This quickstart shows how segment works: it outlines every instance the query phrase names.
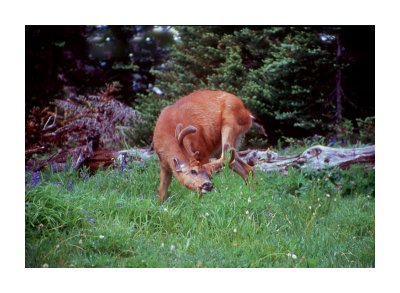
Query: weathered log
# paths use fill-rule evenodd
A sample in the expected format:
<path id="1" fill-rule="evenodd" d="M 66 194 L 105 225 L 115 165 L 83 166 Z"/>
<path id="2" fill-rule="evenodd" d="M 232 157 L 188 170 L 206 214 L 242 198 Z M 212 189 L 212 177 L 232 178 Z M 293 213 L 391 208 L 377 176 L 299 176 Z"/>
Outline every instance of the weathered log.
<path id="1" fill-rule="evenodd" d="M 367 164 L 374 167 L 375 161 L 375 146 L 371 146 L 359 148 L 335 148 L 318 145 L 309 148 L 300 154 L 291 156 L 280 156 L 275 152 L 268 150 L 264 151 L 258 150 L 246 150 L 238 152 L 242 160 L 255 167 L 256 170 L 265 172 L 276 171 L 281 171 L 285 172 L 291 166 L 297 168 L 308 168 L 316 170 L 334 167 L 338 167 L 344 169 L 354 164 Z M 66 167 L 67 156 L 72 157 L 74 163 L 73 168 L 78 168 L 84 165 L 90 168 L 91 174 L 100 168 L 105 168 L 112 165 L 119 167 L 128 162 L 142 162 L 151 159 L 157 160 L 157 157 L 152 149 L 142 148 L 138 148 L 118 151 L 114 151 L 110 149 L 94 148 L 90 141 L 86 146 L 76 148 L 67 152 L 65 151 L 53 155 L 46 160 L 42 161 L 28 162 L 32 166 L 32 170 L 42 169 L 45 165 L 50 164 L 55 171 L 62 170 Z"/>
<path id="2" fill-rule="evenodd" d="M 147 148 L 137 148 L 133 149 L 123 150 L 116 152 L 116 155 L 117 163 L 123 161 L 121 160 L 125 158 L 128 161 L 144 161 L 148 160 L 152 158 L 157 158 L 157 157 L 153 151 Z"/>
<path id="3" fill-rule="evenodd" d="M 251 149 L 238 152 L 239 156 L 250 165 L 255 166 L 256 170 L 267 172 L 272 171 L 284 171 L 290 166 L 301 168 L 308 168 L 316 170 L 334 167 L 336 166 L 343 169 L 347 168 L 353 164 L 367 164 L 374 165 L 375 161 L 375 146 L 370 146 L 359 148 L 335 148 L 318 145 L 309 148 L 300 154 L 291 156 L 280 156 L 275 152 L 269 151 L 251 150 Z M 133 149 L 120 151 L 116 153 L 116 162 L 122 162 L 122 160 L 131 161 L 145 161 L 151 158 L 157 158 L 154 153 L 148 149 L 140 148 L 138 149 Z"/>
<path id="4" fill-rule="evenodd" d="M 291 156 L 280 156 L 276 153 L 268 150 L 264 151 L 256 150 L 246 150 L 238 152 L 239 156 L 250 165 L 255 166 L 256 170 L 261 171 L 286 171 L 289 166 L 297 168 L 308 168 L 317 170 L 326 168 L 337 167 L 344 169 L 353 164 L 368 164 L 374 166 L 375 160 L 375 146 L 371 146 L 359 148 L 335 148 L 318 145 L 309 148 L 300 154 Z M 131 161 L 145 161 L 151 158 L 157 159 L 156 155 L 148 149 L 142 148 L 125 150 L 116 153 L 116 163 L 122 162 L 122 160 Z"/>
<path id="5" fill-rule="evenodd" d="M 259 151 L 241 152 L 243 160 L 250 162 L 256 162 L 254 167 L 258 170 L 267 172 L 270 171 L 285 171 L 290 166 L 297 168 L 308 168 L 316 170 L 334 167 L 347 168 L 352 164 L 357 164 L 366 163 L 374 165 L 375 161 L 375 146 L 371 146 L 359 148 L 335 148 L 318 145 L 309 148 L 302 153 L 294 156 L 279 156 L 277 153 L 269 151 Z"/>

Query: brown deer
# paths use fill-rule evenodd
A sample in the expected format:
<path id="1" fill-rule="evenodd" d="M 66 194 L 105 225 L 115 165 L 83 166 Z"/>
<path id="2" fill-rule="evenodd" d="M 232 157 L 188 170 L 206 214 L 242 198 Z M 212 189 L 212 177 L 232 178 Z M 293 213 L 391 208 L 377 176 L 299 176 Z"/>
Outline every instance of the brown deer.
<path id="1" fill-rule="evenodd" d="M 238 145 L 240 138 L 251 126 L 254 118 L 238 97 L 223 91 L 199 90 L 178 100 L 175 104 L 168 106 L 162 110 L 155 127 L 153 141 L 155 150 L 159 158 L 161 167 L 159 197 L 163 202 L 167 196 L 167 190 L 173 174 L 185 187 L 202 194 L 212 190 L 213 186 L 210 179 L 213 172 L 221 169 L 224 165 L 225 160 L 224 155 L 227 150 L 230 155 L 229 166 L 247 182 L 248 174 L 253 172 L 253 168 L 241 160 L 235 149 Z M 218 160 L 210 162 L 209 157 L 221 153 Z"/>

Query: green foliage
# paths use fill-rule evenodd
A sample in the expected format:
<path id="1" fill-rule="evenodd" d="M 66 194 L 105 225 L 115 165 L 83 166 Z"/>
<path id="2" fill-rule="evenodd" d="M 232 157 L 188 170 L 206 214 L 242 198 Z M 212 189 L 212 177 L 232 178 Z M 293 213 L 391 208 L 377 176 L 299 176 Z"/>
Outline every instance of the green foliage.
<path id="1" fill-rule="evenodd" d="M 357 143 L 362 144 L 375 144 L 375 117 L 373 116 L 371 117 L 367 117 L 364 119 L 358 118 L 353 121 L 349 119 L 344 119 L 340 126 L 336 126 L 339 131 L 337 131 L 337 138 L 348 143 L 349 144 L 353 144 Z"/>
<path id="2" fill-rule="evenodd" d="M 150 145 L 152 141 L 152 136 L 156 121 L 162 109 L 168 105 L 169 101 L 152 93 L 145 95 L 138 95 L 138 98 L 136 108 L 141 114 L 142 119 L 139 126 L 136 131 L 135 135 L 138 139 L 137 143 L 143 145 Z"/>
<path id="3" fill-rule="evenodd" d="M 82 173 L 69 171 L 54 173 L 48 170 L 41 175 L 42 181 L 34 186 L 27 185 L 25 199 L 25 234 L 26 244 L 25 251 L 26 267 L 264 267 L 375 267 L 374 171 L 356 167 L 346 170 L 333 169 L 320 172 L 290 169 L 286 176 L 276 173 L 257 173 L 248 186 L 227 167 L 213 177 L 215 189 L 202 199 L 198 200 L 196 194 L 184 188 L 174 179 L 170 187 L 168 200 L 161 205 L 156 198 L 159 168 L 156 162 L 151 161 L 129 166 L 128 170 L 106 170 L 89 177 Z"/>
<path id="4" fill-rule="evenodd" d="M 366 117 L 365 119 L 357 118 L 356 120 L 359 132 L 359 139 L 361 142 L 368 143 L 375 143 L 375 118 L 374 116 L 372 117 Z"/>
<path id="5" fill-rule="evenodd" d="M 342 123 L 342 136 L 338 138 L 344 138 L 349 139 L 350 137 L 354 137 L 354 127 L 352 121 L 348 119 L 344 119 Z"/>
<path id="6" fill-rule="evenodd" d="M 253 112 L 263 120 L 269 134 L 274 137 L 286 134 L 299 137 L 303 134 L 314 134 L 328 129 L 327 125 L 334 116 L 334 108 L 327 100 L 328 92 L 332 90 L 328 81 L 334 69 L 332 55 L 320 38 L 317 31 L 307 28 L 271 27 L 212 27 L 208 26 L 194 27 L 176 27 L 182 40 L 171 47 L 168 61 L 161 67 L 155 68 L 152 72 L 156 78 L 156 84 L 164 93 L 162 99 L 170 103 L 195 90 L 207 88 L 224 90 L 239 95 Z M 142 97 L 138 104 L 139 111 L 149 117 L 148 123 L 152 124 L 160 110 L 159 97 L 150 91 L 146 98 Z M 146 106 L 140 105 L 146 100 Z"/>
<path id="7" fill-rule="evenodd" d="M 271 44 L 269 51 L 263 60 L 263 65 L 250 71 L 248 81 L 244 83 L 241 90 L 243 99 L 249 102 L 249 106 L 259 116 L 269 120 L 280 129 L 280 135 L 284 134 L 285 129 L 293 127 L 299 131 L 313 129 L 314 133 L 323 129 L 323 124 L 328 120 L 321 115 L 314 115 L 317 111 L 324 113 L 329 118 L 331 114 L 324 100 L 321 96 L 323 89 L 315 84 L 314 76 L 323 77 L 322 71 L 329 69 L 329 52 L 323 49 L 317 35 L 312 31 L 300 31 L 292 30 L 279 41 Z"/>
<path id="8" fill-rule="evenodd" d="M 222 26 L 139 26 L 26 26 L 27 91 L 26 114 L 34 106 L 48 106 L 55 97 L 65 96 L 69 98 L 95 93 L 105 84 L 117 81 L 122 85 L 120 99 L 135 105 L 144 118 L 137 143 L 150 143 L 155 121 L 162 108 L 183 96 L 200 89 L 216 89 L 225 90 L 241 97 L 266 128 L 270 141 L 275 142 L 282 136 L 300 138 L 317 134 L 324 135 L 335 130 L 336 107 L 335 102 L 335 78 L 337 63 L 342 70 L 343 116 L 353 121 L 373 115 L 374 107 L 373 84 L 374 80 L 373 59 L 373 27 L 318 27 Z M 344 49 L 339 63 L 336 59 L 336 39 L 338 35 Z M 259 145 L 265 143 L 250 134 L 247 141 Z M 360 135 L 360 139 L 373 140 L 366 130 Z"/>

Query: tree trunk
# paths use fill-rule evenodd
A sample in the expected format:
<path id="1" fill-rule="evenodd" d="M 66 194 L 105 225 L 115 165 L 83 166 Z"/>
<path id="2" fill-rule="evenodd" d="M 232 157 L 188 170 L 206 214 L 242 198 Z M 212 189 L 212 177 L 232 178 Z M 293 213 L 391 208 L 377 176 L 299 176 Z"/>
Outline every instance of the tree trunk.
<path id="1" fill-rule="evenodd" d="M 337 45 L 336 58 L 336 88 L 336 112 L 337 124 L 341 126 L 342 120 L 342 94 L 343 92 L 341 84 L 342 76 L 341 68 L 340 64 L 341 60 L 342 49 L 340 41 L 340 37 L 338 33 L 336 36 Z"/>

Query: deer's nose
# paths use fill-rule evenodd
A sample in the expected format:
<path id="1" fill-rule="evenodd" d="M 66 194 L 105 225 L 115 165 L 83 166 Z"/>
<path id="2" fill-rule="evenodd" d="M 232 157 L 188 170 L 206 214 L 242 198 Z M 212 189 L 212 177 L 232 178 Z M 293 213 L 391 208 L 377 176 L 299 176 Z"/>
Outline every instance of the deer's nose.
<path id="1" fill-rule="evenodd" d="M 213 186 L 211 182 L 206 182 L 202 185 L 201 190 L 203 193 L 208 192 L 212 190 Z"/>

